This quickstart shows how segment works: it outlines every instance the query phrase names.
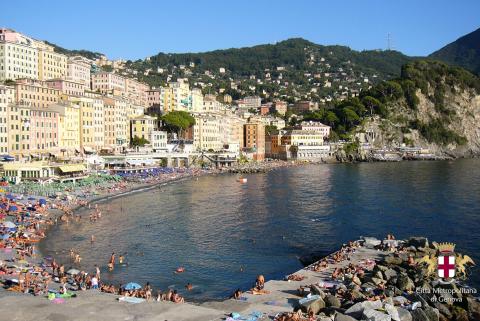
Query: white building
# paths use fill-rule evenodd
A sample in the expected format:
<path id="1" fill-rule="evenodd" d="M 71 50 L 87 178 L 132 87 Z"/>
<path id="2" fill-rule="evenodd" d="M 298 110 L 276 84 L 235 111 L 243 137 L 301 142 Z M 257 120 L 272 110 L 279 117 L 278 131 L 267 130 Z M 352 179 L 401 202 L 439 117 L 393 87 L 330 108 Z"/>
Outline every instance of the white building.
<path id="1" fill-rule="evenodd" d="M 167 133 L 164 131 L 158 131 L 156 130 L 151 133 L 151 141 L 150 141 L 152 148 L 154 152 L 161 151 L 166 151 L 167 149 Z"/>
<path id="2" fill-rule="evenodd" d="M 20 78 L 24 78 L 37 79 L 38 75 L 38 50 L 33 39 L 9 29 L 2 28 L 0 31 L 0 81 L 4 81 L 8 79 L 13 80 Z"/>
<path id="3" fill-rule="evenodd" d="M 73 57 L 69 57 L 67 61 L 67 72 L 66 79 L 72 81 L 82 83 L 88 88 L 90 88 L 91 67 L 91 63 L 88 59 L 81 56 L 75 56 Z"/>
<path id="4" fill-rule="evenodd" d="M 301 129 L 303 130 L 319 132 L 323 137 L 324 138 L 328 138 L 330 134 L 331 127 L 320 122 L 310 121 L 303 121 L 301 124 Z"/>

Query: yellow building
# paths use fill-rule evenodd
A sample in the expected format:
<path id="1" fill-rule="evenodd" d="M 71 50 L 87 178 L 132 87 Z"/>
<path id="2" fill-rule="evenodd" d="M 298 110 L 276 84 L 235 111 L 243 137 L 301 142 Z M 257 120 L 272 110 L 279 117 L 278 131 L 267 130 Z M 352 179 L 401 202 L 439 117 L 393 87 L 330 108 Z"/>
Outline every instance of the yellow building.
<path id="1" fill-rule="evenodd" d="M 30 120 L 30 111 L 28 106 L 22 105 L 12 104 L 7 107 L 7 115 L 8 137 L 9 154 L 17 159 L 19 159 L 30 154 L 30 128 L 29 124 Z"/>
<path id="2" fill-rule="evenodd" d="M 59 117 L 59 127 L 58 125 L 59 133 L 59 145 L 62 152 L 65 155 L 73 154 L 73 153 L 81 151 L 81 139 L 80 106 L 72 102 L 67 101 L 63 101 L 60 103 L 52 106 L 51 109 L 56 111 L 60 114 Z"/>
<path id="3" fill-rule="evenodd" d="M 155 130 L 157 130 L 157 119 L 154 117 L 146 115 L 142 115 L 140 116 L 134 116 L 130 118 L 130 139 L 133 139 L 134 137 L 143 138 L 152 143 L 152 135 Z"/>
<path id="4" fill-rule="evenodd" d="M 84 153 L 92 153 L 96 149 L 95 142 L 94 114 L 93 99 L 88 97 L 75 97 L 71 100 L 80 107 L 80 146 Z"/>
<path id="5" fill-rule="evenodd" d="M 9 128 L 8 125 L 8 113 L 7 109 L 9 105 L 14 103 L 15 98 L 15 94 L 14 87 L 0 85 L 0 154 L 6 154 L 9 152 L 8 135 Z"/>
<path id="6" fill-rule="evenodd" d="M 221 124 L 223 120 L 221 116 L 216 114 L 198 113 L 193 114 L 195 120 L 195 124 L 190 132 L 192 132 L 194 148 L 198 151 L 219 151 L 223 149 L 223 133 L 221 133 Z"/>
<path id="7" fill-rule="evenodd" d="M 281 142 L 282 140 L 282 145 L 305 146 L 319 146 L 323 145 L 323 138 L 324 136 L 322 132 L 311 131 L 307 130 L 292 130 L 286 132 L 282 137 Z"/>
<path id="8" fill-rule="evenodd" d="M 86 96 L 91 98 L 93 101 L 93 120 L 94 142 L 94 147 L 97 151 L 101 149 L 105 146 L 105 108 L 103 98 L 102 96 L 91 92 L 86 92 Z"/>
<path id="9" fill-rule="evenodd" d="M 59 53 L 55 52 L 53 47 L 42 42 L 37 42 L 38 54 L 38 80 L 44 80 L 62 78 L 66 77 L 67 73 L 67 56 Z"/>
<path id="10" fill-rule="evenodd" d="M 104 111 L 104 147 L 114 150 L 116 145 L 115 132 L 116 134 L 115 127 L 115 106 L 114 99 L 109 97 L 103 97 Z"/>
<path id="11" fill-rule="evenodd" d="M 175 110 L 175 101 L 173 92 L 173 88 L 169 87 L 163 87 L 161 88 L 160 97 L 160 110 L 166 113 L 170 112 Z"/>

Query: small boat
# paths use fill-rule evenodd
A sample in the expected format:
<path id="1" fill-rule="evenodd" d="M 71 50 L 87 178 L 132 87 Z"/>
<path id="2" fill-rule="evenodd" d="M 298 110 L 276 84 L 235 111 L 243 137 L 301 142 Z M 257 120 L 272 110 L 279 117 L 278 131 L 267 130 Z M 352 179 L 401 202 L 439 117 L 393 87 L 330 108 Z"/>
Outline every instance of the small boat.
<path id="1" fill-rule="evenodd" d="M 240 177 L 237 181 L 241 183 L 247 183 L 247 178 L 241 177 Z"/>

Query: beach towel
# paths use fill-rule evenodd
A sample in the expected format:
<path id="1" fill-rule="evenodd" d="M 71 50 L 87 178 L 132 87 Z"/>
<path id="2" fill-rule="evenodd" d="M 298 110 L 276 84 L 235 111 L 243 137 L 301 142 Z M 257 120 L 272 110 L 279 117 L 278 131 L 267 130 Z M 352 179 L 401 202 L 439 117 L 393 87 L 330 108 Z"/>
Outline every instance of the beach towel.
<path id="1" fill-rule="evenodd" d="M 141 298 L 131 297 L 121 297 L 117 300 L 119 300 L 119 302 L 126 302 L 134 304 L 145 302 L 146 300 Z"/>

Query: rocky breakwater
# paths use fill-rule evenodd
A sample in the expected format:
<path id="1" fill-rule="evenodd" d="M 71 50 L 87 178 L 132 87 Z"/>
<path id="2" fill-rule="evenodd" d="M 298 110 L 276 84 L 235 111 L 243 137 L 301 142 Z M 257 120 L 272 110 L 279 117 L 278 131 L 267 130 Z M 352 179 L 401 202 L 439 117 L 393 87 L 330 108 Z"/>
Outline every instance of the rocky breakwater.
<path id="1" fill-rule="evenodd" d="M 389 240 L 382 241 L 372 238 L 365 238 L 360 242 L 363 247 L 379 251 L 380 257 L 372 261 L 352 262 L 342 267 L 335 268 L 330 281 L 317 283 L 300 289 L 300 294 L 305 295 L 295 307 L 296 313 L 284 314 L 276 319 L 281 320 L 302 320 L 309 312 L 312 320 L 350 321 L 357 320 L 382 321 L 434 321 L 453 320 L 457 321 L 480 320 L 480 305 L 477 295 L 477 290 L 466 285 L 466 268 L 474 263 L 466 256 L 456 254 L 456 274 L 454 279 L 440 279 L 437 272 L 438 267 L 439 244 L 435 243 L 429 244 L 428 239 L 419 237 L 403 241 Z M 320 271 L 330 263 L 325 259 L 308 268 Z"/>

